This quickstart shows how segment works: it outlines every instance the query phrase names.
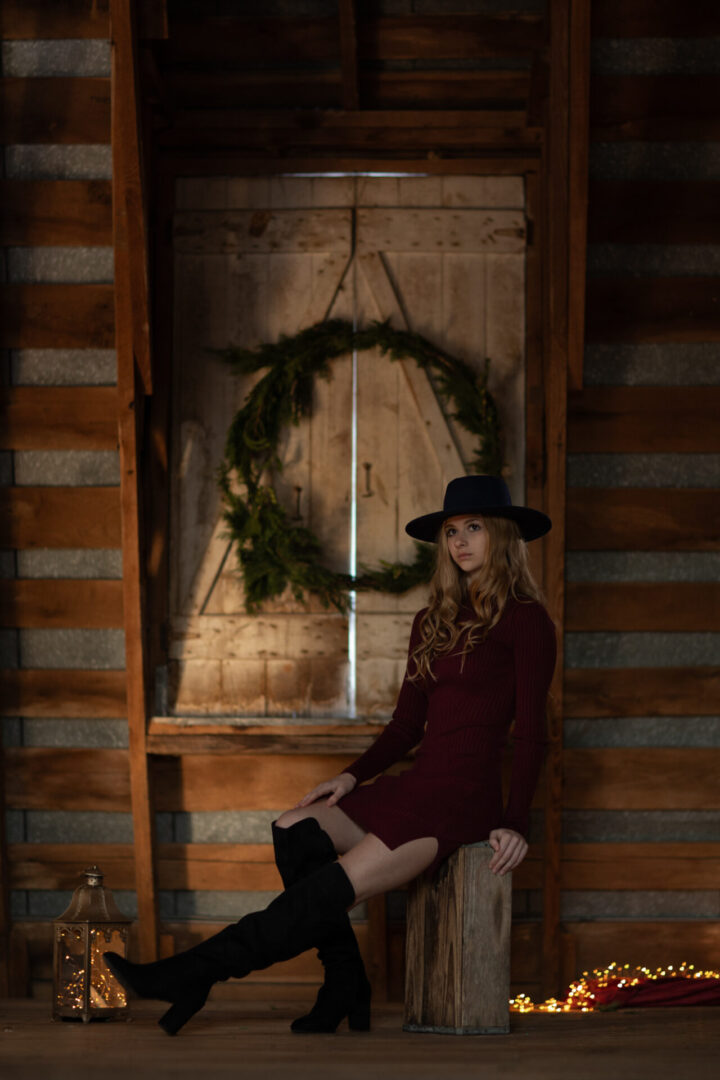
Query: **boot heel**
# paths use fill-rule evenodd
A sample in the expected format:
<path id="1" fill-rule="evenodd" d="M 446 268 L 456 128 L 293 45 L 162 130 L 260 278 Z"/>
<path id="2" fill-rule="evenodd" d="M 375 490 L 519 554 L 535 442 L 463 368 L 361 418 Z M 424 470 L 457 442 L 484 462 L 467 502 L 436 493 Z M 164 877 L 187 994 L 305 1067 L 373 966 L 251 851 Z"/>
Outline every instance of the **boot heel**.
<path id="1" fill-rule="evenodd" d="M 204 993 L 186 997 L 173 1004 L 158 1021 L 159 1026 L 170 1036 L 174 1036 L 204 1005 L 207 999 L 207 990 Z"/>

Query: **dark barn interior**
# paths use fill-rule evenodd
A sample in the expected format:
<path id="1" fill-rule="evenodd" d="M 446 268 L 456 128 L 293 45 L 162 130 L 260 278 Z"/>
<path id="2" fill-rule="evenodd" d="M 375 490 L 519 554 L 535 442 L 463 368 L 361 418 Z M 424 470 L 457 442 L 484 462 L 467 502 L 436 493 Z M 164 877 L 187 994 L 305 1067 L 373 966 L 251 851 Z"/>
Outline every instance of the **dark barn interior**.
<path id="1" fill-rule="evenodd" d="M 80 1044 L 49 1024 L 53 929 L 85 867 L 96 863 L 133 926 L 131 948 L 138 960 L 166 956 L 269 900 L 280 887 L 268 827 L 278 813 L 369 745 L 391 712 L 404 665 L 407 631 L 422 594 L 363 599 L 350 634 L 348 616 L 286 595 L 248 616 L 223 530 L 215 477 L 228 424 L 251 380 L 232 379 L 208 350 L 267 342 L 333 316 L 420 332 L 481 370 L 486 356 L 504 435 L 504 474 L 516 500 L 545 510 L 555 525 L 530 555 L 558 631 L 558 659 L 548 711 L 549 749 L 533 810 L 529 856 L 513 876 L 511 991 L 541 1001 L 608 963 L 720 970 L 720 509 L 720 7 L 651 0 L 5 0 L 0 13 L 2 56 L 0 552 L 2 731 L 0 982 L 9 1076 L 32 1075 L 56 1054 L 57 1077 L 76 1070 Z M 355 406 L 359 559 L 408 558 L 396 520 L 467 464 L 466 443 L 415 376 L 370 351 Z M 490 1075 L 595 1076 L 592 1048 L 627 1051 L 627 1077 L 651 1058 L 656 1076 L 681 1076 L 690 1041 L 700 1077 L 713 1061 L 712 1009 L 584 1016 L 512 1015 L 525 1052 L 491 1042 Z M 173 1071 L 229 1070 L 242 1053 L 257 1076 L 332 1067 L 331 1043 L 299 1048 L 285 1034 L 295 1001 L 313 996 L 321 968 L 312 953 L 217 988 L 186 1061 L 173 1043 Z M 402 1035 L 406 895 L 400 890 L 358 908 L 355 926 L 378 1006 L 377 1044 L 344 1041 L 334 1065 L 350 1078 L 365 1065 L 422 1075 L 474 1075 L 487 1041 Z M 284 441 L 284 497 L 318 531 L 334 569 L 343 566 L 350 469 L 350 367 L 339 361 L 331 384 L 318 382 L 312 422 Z M 171 1068 L 153 1042 L 152 1010 L 140 1005 L 131 1034 L 144 1069 Z M 83 1049 L 119 1071 L 120 1024 L 89 1026 Z"/>

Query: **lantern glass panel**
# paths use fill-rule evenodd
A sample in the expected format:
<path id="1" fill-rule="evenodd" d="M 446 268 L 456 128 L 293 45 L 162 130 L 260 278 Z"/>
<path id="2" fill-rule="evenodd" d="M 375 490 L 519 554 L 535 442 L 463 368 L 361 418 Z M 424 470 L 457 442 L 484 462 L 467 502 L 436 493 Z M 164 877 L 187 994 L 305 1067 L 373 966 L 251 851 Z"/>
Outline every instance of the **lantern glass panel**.
<path id="1" fill-rule="evenodd" d="M 109 927 L 105 928 L 91 927 L 90 932 L 90 1009 L 125 1008 L 127 1004 L 127 998 L 125 990 L 109 970 L 104 962 L 103 953 L 112 950 L 125 957 L 127 948 L 127 928 Z"/>
<path id="2" fill-rule="evenodd" d="M 84 1007 L 86 950 L 85 946 L 86 938 L 85 928 L 81 926 L 65 926 L 57 928 L 57 964 L 56 1007 L 82 1010 Z"/>

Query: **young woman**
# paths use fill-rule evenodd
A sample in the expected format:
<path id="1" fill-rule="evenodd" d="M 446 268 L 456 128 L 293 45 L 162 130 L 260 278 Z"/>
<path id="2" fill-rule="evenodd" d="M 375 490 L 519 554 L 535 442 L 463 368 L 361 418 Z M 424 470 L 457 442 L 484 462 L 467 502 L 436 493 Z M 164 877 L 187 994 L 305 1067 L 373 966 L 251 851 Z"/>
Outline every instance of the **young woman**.
<path id="1" fill-rule="evenodd" d="M 325 968 L 325 982 L 310 1013 L 293 1022 L 293 1031 L 334 1031 L 345 1016 L 353 1029 L 369 1028 L 370 989 L 347 913 L 357 903 L 406 883 L 424 871 L 433 871 L 459 845 L 488 839 L 495 852 L 489 867 L 501 875 L 517 867 L 526 854 L 529 811 L 545 747 L 545 706 L 556 658 L 555 629 L 528 568 L 526 542 L 546 534 L 552 523 L 542 512 L 513 505 L 505 481 L 494 476 L 464 476 L 449 483 L 442 510 L 414 519 L 405 528 L 411 537 L 438 544 L 437 567 L 431 584 L 429 605 L 415 616 L 410 637 L 407 669 L 392 720 L 368 750 L 339 775 L 317 786 L 273 824 L 274 853 L 286 889 L 264 911 L 252 913 L 191 950 L 154 964 L 134 965 L 113 953 L 105 953 L 107 964 L 125 987 L 141 995 L 173 1002 L 159 1024 L 172 1035 L 203 1005 L 215 980 L 238 977 L 316 946 Z M 501 773 L 503 747 L 513 718 L 515 722 L 512 773 L 507 804 L 503 807 Z M 419 742 L 414 762 L 407 771 L 363 784 L 403 758 Z"/>

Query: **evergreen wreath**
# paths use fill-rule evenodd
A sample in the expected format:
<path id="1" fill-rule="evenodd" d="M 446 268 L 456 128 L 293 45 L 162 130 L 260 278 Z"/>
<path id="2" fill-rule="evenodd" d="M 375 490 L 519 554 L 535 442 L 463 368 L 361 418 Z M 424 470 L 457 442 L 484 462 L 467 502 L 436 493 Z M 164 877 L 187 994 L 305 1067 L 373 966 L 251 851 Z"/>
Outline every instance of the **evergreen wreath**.
<path id="1" fill-rule="evenodd" d="M 248 375 L 267 368 L 266 374 L 256 383 L 230 425 L 218 478 L 224 501 L 224 517 L 243 573 L 247 611 L 254 614 L 263 602 L 281 594 L 288 585 L 299 602 L 307 592 L 317 595 L 325 607 L 333 606 L 340 612 L 348 611 L 350 590 L 402 593 L 429 581 L 434 567 L 434 547 L 416 542 L 415 561 L 407 564 L 381 561 L 379 570 L 362 565 L 358 576 L 334 572 L 321 565 L 321 544 L 309 529 L 292 521 L 278 500 L 273 484 L 260 482 L 264 472 L 271 476 L 283 470 L 277 450 L 282 430 L 289 423 L 296 424 L 311 413 L 314 379 L 331 377 L 331 361 L 340 356 L 377 348 L 392 361 L 411 359 L 428 374 L 439 397 L 452 406 L 451 416 L 480 440 L 470 464 L 472 470 L 499 475 L 502 465 L 500 432 L 496 406 L 487 388 L 489 358 L 479 376 L 467 362 L 452 356 L 417 333 L 393 329 L 386 320 L 357 330 L 346 320 L 334 319 L 315 324 L 292 336 L 281 336 L 276 344 L 264 343 L 254 350 L 237 347 L 214 350 L 237 374 Z M 232 489 L 233 473 L 246 491 L 242 496 Z"/>

